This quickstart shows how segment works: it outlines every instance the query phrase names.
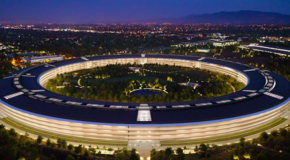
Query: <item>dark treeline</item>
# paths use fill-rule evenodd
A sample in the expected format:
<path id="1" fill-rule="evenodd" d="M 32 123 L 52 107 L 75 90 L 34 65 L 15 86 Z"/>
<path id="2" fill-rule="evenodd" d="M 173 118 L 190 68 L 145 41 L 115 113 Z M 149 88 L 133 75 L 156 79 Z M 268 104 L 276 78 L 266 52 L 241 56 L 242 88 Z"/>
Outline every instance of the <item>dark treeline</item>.
<path id="1" fill-rule="evenodd" d="M 151 149 L 151 160 L 239 160 L 244 160 L 248 159 L 255 160 L 286 160 L 290 159 L 290 133 L 289 128 L 281 128 L 277 130 L 274 130 L 269 134 L 265 132 L 262 132 L 259 137 L 251 140 L 247 140 L 241 137 L 238 143 L 220 146 L 213 144 L 202 144 L 198 145 L 194 148 L 188 148 L 185 146 L 182 148 L 178 148 L 174 149 L 170 147 L 162 150 Z M 187 150 L 192 153 L 194 152 L 197 154 L 191 154 L 187 155 L 182 151 Z"/>
<path id="2" fill-rule="evenodd" d="M 13 129 L 6 130 L 4 125 L 0 125 L 0 159 L 3 160 L 93 160 L 97 159 L 102 160 L 139 160 L 140 158 L 135 149 L 129 150 L 126 148 L 115 150 L 111 148 L 106 148 L 105 146 L 100 148 L 91 146 L 87 147 L 81 145 L 75 146 L 69 143 L 64 139 L 58 139 L 54 142 L 48 138 L 45 142 L 42 136 L 38 136 L 36 140 L 30 138 L 28 132 L 24 135 L 20 135 Z M 101 154 L 100 150 L 114 151 L 114 154 L 108 155 Z"/>

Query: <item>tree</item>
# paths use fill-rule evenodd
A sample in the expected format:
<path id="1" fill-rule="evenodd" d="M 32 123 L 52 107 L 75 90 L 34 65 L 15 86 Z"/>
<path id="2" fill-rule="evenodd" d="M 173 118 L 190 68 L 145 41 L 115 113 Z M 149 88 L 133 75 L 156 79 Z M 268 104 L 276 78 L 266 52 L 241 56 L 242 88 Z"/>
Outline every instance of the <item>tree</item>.
<path id="1" fill-rule="evenodd" d="M 277 130 L 273 130 L 272 132 L 271 130 L 271 135 L 273 136 L 277 136 L 278 134 Z"/>
<path id="2" fill-rule="evenodd" d="M 9 158 L 7 159 L 16 159 L 17 155 L 17 148 L 13 146 L 13 147 L 8 148 L 8 153 L 5 154 L 7 154 Z"/>
<path id="3" fill-rule="evenodd" d="M 51 143 L 51 147 L 54 148 L 56 147 L 56 145 L 53 141 L 53 143 Z"/>
<path id="4" fill-rule="evenodd" d="M 282 137 L 286 137 L 287 135 L 287 130 L 284 128 L 280 128 L 279 130 L 280 134 Z"/>
<path id="5" fill-rule="evenodd" d="M 118 152 L 116 155 L 116 160 L 124 160 L 125 158 L 125 154 Z"/>
<path id="6" fill-rule="evenodd" d="M 279 145 L 275 145 L 275 147 L 274 147 L 276 151 L 278 151 L 282 149 L 283 148 Z"/>
<path id="7" fill-rule="evenodd" d="M 206 154 L 206 158 L 210 158 L 212 156 L 208 151 Z"/>
<path id="8" fill-rule="evenodd" d="M 37 148 L 33 147 L 31 151 L 31 156 L 34 158 L 32 159 L 36 159 L 39 155 L 39 150 Z"/>
<path id="9" fill-rule="evenodd" d="M 68 150 L 73 150 L 74 146 L 71 144 L 68 145 Z"/>
<path id="10" fill-rule="evenodd" d="M 80 146 L 76 146 L 74 151 L 76 151 L 74 152 L 78 154 L 81 153 L 83 148 L 82 149 L 82 145 L 78 145 Z"/>
<path id="11" fill-rule="evenodd" d="M 97 149 L 93 148 L 91 150 L 94 156 L 95 154 L 96 156 L 96 150 Z"/>
<path id="12" fill-rule="evenodd" d="M 170 160 L 179 160 L 176 156 L 172 156 L 171 158 L 170 156 Z"/>
<path id="13" fill-rule="evenodd" d="M 267 159 L 265 155 L 261 153 L 260 153 L 257 158 L 257 160 L 266 160 Z"/>
<path id="14" fill-rule="evenodd" d="M 38 144 L 41 144 L 43 140 L 43 137 L 39 135 L 36 141 Z"/>
<path id="15" fill-rule="evenodd" d="M 51 140 L 48 138 L 46 142 L 46 145 L 49 146 L 51 145 Z"/>
<path id="16" fill-rule="evenodd" d="M 183 149 L 181 148 L 177 148 L 176 152 L 178 156 L 178 160 L 184 160 L 185 158 L 183 151 Z M 185 148 L 186 148 L 186 147 L 185 146 Z"/>
<path id="17" fill-rule="evenodd" d="M 174 152 L 171 147 L 169 147 L 165 149 L 165 155 L 168 157 L 172 156 Z"/>
<path id="18" fill-rule="evenodd" d="M 153 148 L 150 152 L 150 156 L 152 158 L 150 159 L 155 158 L 156 154 L 157 154 L 156 149 Z"/>
<path id="19" fill-rule="evenodd" d="M 182 155 L 183 153 L 183 149 L 179 148 L 178 147 L 176 151 L 177 155 Z"/>
<path id="20" fill-rule="evenodd" d="M 89 157 L 89 151 L 87 150 L 85 150 L 84 157 Z"/>
<path id="21" fill-rule="evenodd" d="M 262 132 L 264 133 L 261 133 L 260 138 L 262 140 L 267 140 L 269 136 L 268 135 L 266 132 Z"/>
<path id="22" fill-rule="evenodd" d="M 66 160 L 75 160 L 75 159 L 72 155 L 68 154 L 70 155 L 67 155 Z"/>
<path id="23" fill-rule="evenodd" d="M 199 149 L 204 152 L 208 151 L 207 150 L 207 146 L 206 145 L 202 143 L 202 145 L 201 143 Z"/>
<path id="24" fill-rule="evenodd" d="M 55 158 L 54 154 L 51 154 L 50 159 L 52 160 L 56 160 L 56 156 Z"/>
<path id="25" fill-rule="evenodd" d="M 136 149 L 133 148 L 131 151 L 130 158 L 130 160 L 140 160 L 140 158 L 138 154 L 136 153 Z"/>
<path id="26" fill-rule="evenodd" d="M 67 148 L 67 144 L 66 140 L 62 139 L 59 138 L 57 141 L 58 148 Z"/>
<path id="27" fill-rule="evenodd" d="M 12 135 L 10 136 L 16 137 L 17 135 L 17 134 L 14 128 L 11 128 L 9 131 L 9 135 Z"/>
<path id="28" fill-rule="evenodd" d="M 63 148 L 67 148 L 67 141 L 65 140 L 62 141 L 62 146 Z"/>
<path id="29" fill-rule="evenodd" d="M 240 146 L 243 147 L 244 147 L 245 142 L 245 138 L 240 138 Z"/>

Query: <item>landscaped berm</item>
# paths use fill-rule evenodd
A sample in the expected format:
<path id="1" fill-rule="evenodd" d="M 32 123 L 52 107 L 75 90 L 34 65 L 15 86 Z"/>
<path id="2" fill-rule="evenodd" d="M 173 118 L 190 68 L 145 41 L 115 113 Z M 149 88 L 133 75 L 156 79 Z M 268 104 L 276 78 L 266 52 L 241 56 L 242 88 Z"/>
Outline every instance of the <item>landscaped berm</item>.
<path id="1" fill-rule="evenodd" d="M 285 126 L 289 121 L 289 111 L 290 104 L 289 99 L 290 91 L 289 82 L 281 76 L 269 71 L 238 63 L 222 60 L 200 57 L 165 55 L 119 55 L 117 56 L 103 56 L 79 58 L 34 66 L 12 73 L 0 80 L 1 99 L 0 104 L 1 122 L 8 128 L 13 128 L 22 133 L 26 132 L 32 136 L 40 135 L 46 138 L 65 140 L 73 144 L 81 144 L 93 147 L 102 146 L 113 149 L 126 147 L 130 149 L 135 148 L 144 159 L 149 156 L 152 148 L 157 150 L 169 147 L 182 147 L 185 151 L 194 152 L 192 148 L 200 144 L 220 145 L 238 142 L 242 138 L 251 139 L 256 137 L 265 131 L 270 131 Z"/>

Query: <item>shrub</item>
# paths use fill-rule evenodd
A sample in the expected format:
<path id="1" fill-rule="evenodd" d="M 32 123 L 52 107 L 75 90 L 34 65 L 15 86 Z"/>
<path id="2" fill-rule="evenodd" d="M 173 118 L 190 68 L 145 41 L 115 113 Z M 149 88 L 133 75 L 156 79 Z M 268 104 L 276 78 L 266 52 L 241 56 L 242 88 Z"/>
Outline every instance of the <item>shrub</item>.
<path id="1" fill-rule="evenodd" d="M 51 145 L 51 140 L 48 138 L 46 142 L 46 145 L 49 146 Z"/>
<path id="2" fill-rule="evenodd" d="M 51 143 L 51 147 L 54 148 L 56 147 L 56 144 L 55 143 Z"/>
<path id="3" fill-rule="evenodd" d="M 277 151 L 278 151 L 282 149 L 283 148 L 279 145 L 277 145 L 273 148 Z"/>
<path id="4" fill-rule="evenodd" d="M 281 136 L 286 137 L 287 135 L 287 130 L 283 128 L 281 128 L 279 129 L 280 135 Z"/>
<path id="5" fill-rule="evenodd" d="M 70 155 L 67 155 L 66 160 L 75 160 L 75 159 L 72 155 L 68 154 Z"/>
<path id="6" fill-rule="evenodd" d="M 39 135 L 36 141 L 38 144 L 41 144 L 43 140 L 43 137 Z"/>
<path id="7" fill-rule="evenodd" d="M 266 132 L 262 132 L 264 133 L 261 133 L 260 138 L 262 140 L 267 140 L 269 136 L 268 135 Z"/>
<path id="8" fill-rule="evenodd" d="M 71 144 L 68 145 L 68 150 L 73 150 L 74 146 Z"/>
<path id="9" fill-rule="evenodd" d="M 273 130 L 272 132 L 271 130 L 271 135 L 273 136 L 277 136 L 278 134 L 277 130 Z"/>

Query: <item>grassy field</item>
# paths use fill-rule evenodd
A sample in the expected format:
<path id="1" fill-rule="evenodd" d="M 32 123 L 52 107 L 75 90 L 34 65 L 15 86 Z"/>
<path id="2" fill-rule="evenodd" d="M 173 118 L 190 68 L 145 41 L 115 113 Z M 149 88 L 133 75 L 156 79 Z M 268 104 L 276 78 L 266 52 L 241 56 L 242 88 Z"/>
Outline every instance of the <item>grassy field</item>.
<path id="1" fill-rule="evenodd" d="M 207 81 L 208 78 L 210 78 L 210 73 L 206 71 L 195 70 L 193 71 L 181 71 L 180 74 L 183 74 L 188 76 L 191 80 L 191 82 L 195 82 L 199 81 L 197 82 L 203 81 Z"/>
<path id="2" fill-rule="evenodd" d="M 163 83 L 167 82 L 166 81 L 166 79 L 161 78 L 157 76 L 156 77 L 154 76 L 142 76 L 131 74 L 132 75 L 128 75 L 124 77 L 110 77 L 106 79 L 90 79 L 89 81 L 93 83 L 102 83 L 104 81 L 108 83 L 113 83 L 125 81 L 134 80 L 140 80 L 153 81 L 157 78 L 159 78 L 159 81 Z"/>

